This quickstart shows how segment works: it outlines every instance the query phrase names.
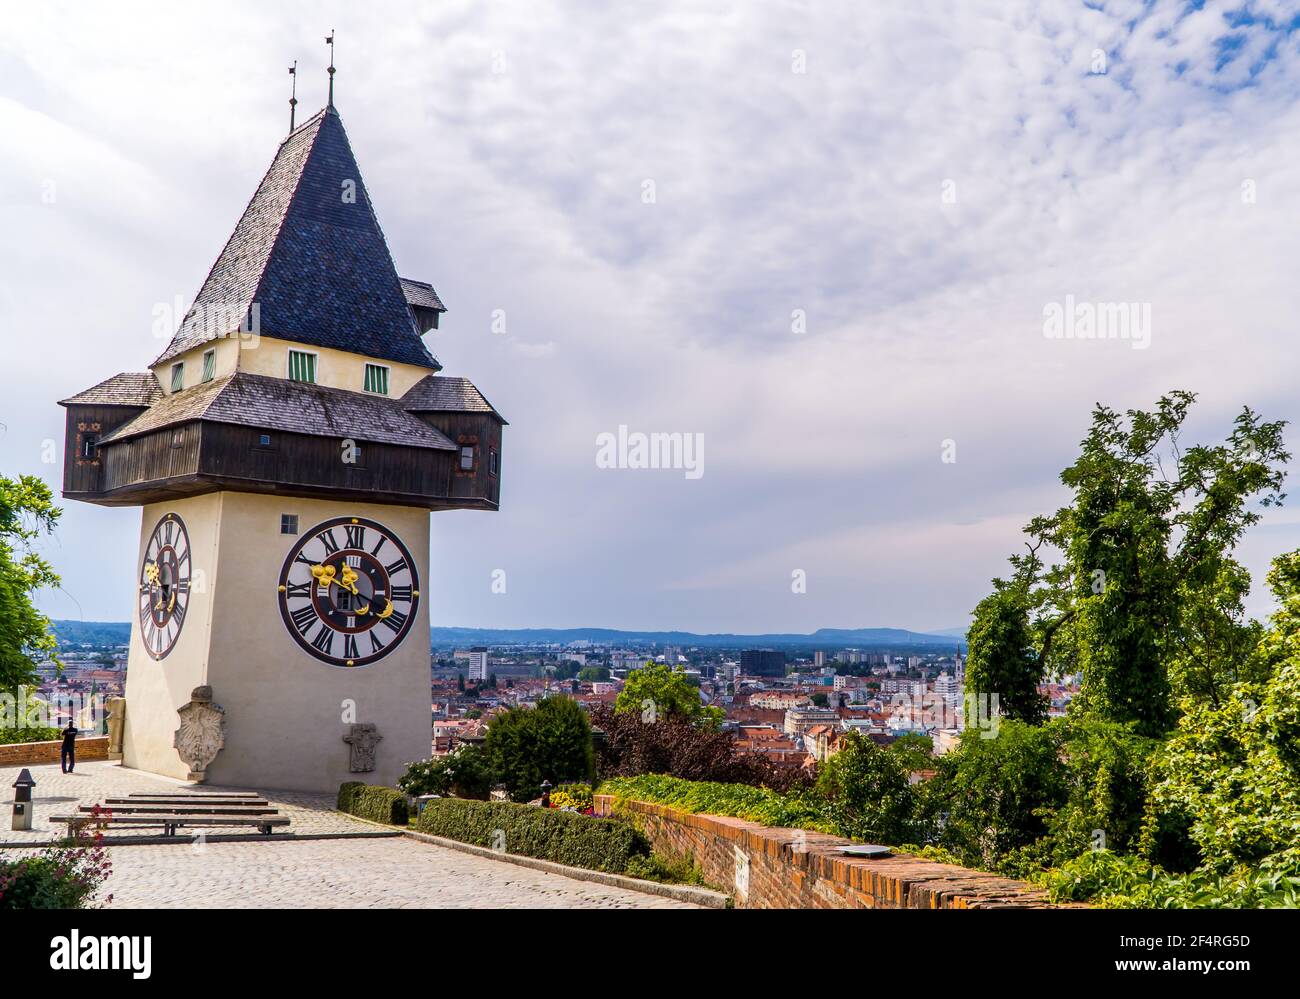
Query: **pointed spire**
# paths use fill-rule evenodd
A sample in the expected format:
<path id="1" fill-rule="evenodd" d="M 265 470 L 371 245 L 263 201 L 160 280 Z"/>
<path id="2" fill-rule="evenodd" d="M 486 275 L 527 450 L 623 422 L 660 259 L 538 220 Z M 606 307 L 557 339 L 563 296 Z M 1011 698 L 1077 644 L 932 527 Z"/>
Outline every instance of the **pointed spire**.
<path id="1" fill-rule="evenodd" d="M 438 370 L 440 366 L 423 343 L 339 115 L 327 107 L 306 121 L 286 138 L 171 343 L 154 363 L 161 363 L 201 343 L 241 330 Z"/>
<path id="2" fill-rule="evenodd" d="M 328 69 L 329 81 L 329 85 L 327 107 L 333 108 L 334 104 L 334 76 L 336 71 L 334 64 L 334 42 L 335 32 L 332 28 L 330 34 L 324 39 L 330 48 L 330 63 Z"/>
<path id="3" fill-rule="evenodd" d="M 296 97 L 296 69 L 297 61 L 295 60 L 293 65 L 287 70 L 293 79 L 291 97 L 289 102 L 290 106 L 290 120 L 289 131 L 292 132 L 295 126 L 295 116 L 297 100 Z"/>

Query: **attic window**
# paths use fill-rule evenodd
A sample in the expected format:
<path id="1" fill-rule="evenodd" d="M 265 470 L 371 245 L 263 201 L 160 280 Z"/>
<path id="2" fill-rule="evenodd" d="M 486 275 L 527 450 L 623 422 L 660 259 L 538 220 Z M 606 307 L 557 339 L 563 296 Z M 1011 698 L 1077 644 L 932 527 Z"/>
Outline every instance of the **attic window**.
<path id="1" fill-rule="evenodd" d="M 170 391 L 174 393 L 182 390 L 184 383 L 184 362 L 173 364 L 171 371 L 171 386 Z"/>
<path id="2" fill-rule="evenodd" d="M 498 473 L 498 464 L 497 451 L 493 448 L 489 448 L 489 474 L 495 477 Z"/>
<path id="3" fill-rule="evenodd" d="M 388 395 L 389 375 L 389 370 L 388 366 L 370 363 L 365 364 L 363 391 L 384 395 Z"/>
<path id="4" fill-rule="evenodd" d="M 290 349 L 288 353 L 288 380 L 309 383 L 316 383 L 316 368 L 317 354 L 310 352 Z"/>
<path id="5" fill-rule="evenodd" d="M 203 353 L 202 383 L 212 381 L 215 375 L 215 349 L 211 349 Z"/>
<path id="6" fill-rule="evenodd" d="M 461 471 L 469 472 L 474 470 L 475 460 L 475 447 L 471 444 L 465 444 L 460 447 L 459 467 Z"/>

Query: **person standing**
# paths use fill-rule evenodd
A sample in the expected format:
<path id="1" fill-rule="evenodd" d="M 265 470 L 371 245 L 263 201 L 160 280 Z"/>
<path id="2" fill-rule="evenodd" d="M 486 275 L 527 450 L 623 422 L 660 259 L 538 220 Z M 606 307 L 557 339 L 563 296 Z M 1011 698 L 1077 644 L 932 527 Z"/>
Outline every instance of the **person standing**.
<path id="1" fill-rule="evenodd" d="M 62 772 L 66 774 L 73 772 L 75 764 L 75 742 L 78 730 L 71 720 L 68 725 L 62 732 L 61 764 Z"/>

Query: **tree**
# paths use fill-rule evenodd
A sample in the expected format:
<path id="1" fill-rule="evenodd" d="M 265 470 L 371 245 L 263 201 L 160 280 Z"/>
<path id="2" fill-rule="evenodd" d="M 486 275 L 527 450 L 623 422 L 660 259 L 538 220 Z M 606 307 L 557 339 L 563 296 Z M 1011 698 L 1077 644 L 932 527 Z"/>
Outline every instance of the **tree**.
<path id="1" fill-rule="evenodd" d="M 1022 573 L 1011 581 L 993 580 L 995 591 L 976 606 L 968 635 L 969 649 L 966 667 L 965 689 L 969 693 L 997 698 L 997 712 L 1003 716 L 1038 725 L 1046 718 L 1046 699 L 1038 692 L 1043 670 L 1033 639 L 1030 618 L 1029 578 Z"/>
<path id="2" fill-rule="evenodd" d="M 933 767 L 935 760 L 932 737 L 916 733 L 904 733 L 887 746 L 888 752 L 896 758 L 907 772 Z"/>
<path id="3" fill-rule="evenodd" d="M 582 669 L 578 674 L 578 679 L 583 682 L 607 682 L 610 678 L 610 671 L 607 667 L 601 666 L 589 666 Z"/>
<path id="4" fill-rule="evenodd" d="M 671 716 L 651 722 L 642 720 L 639 714 L 628 711 L 617 711 L 603 705 L 591 710 L 591 720 L 602 736 L 596 743 L 598 772 L 601 779 L 649 774 L 663 774 L 694 781 L 746 784 L 782 791 L 806 785 L 809 778 L 799 769 L 778 767 L 762 755 L 738 749 L 732 733 L 696 723 L 684 717 Z"/>
<path id="5" fill-rule="evenodd" d="M 18 686 L 34 686 L 40 681 L 35 669 L 39 663 L 55 654 L 57 646 L 48 618 L 36 610 L 32 602 L 32 595 L 41 588 L 57 586 L 60 580 L 49 564 L 35 552 L 33 544 L 42 534 L 52 532 L 62 512 L 54 505 L 50 488 L 38 478 L 24 475 L 15 480 L 0 475 L 0 690 L 15 691 Z"/>
<path id="6" fill-rule="evenodd" d="M 647 720 L 676 717 L 716 728 L 726 714 L 720 708 L 703 705 L 698 690 L 690 681 L 683 670 L 659 663 L 647 662 L 645 666 L 631 672 L 615 703 L 616 712 L 633 712 Z"/>
<path id="7" fill-rule="evenodd" d="M 595 775 L 594 755 L 590 720 L 580 705 L 568 697 L 552 696 L 543 699 L 533 708 L 515 707 L 495 716 L 489 724 L 484 748 L 487 754 L 494 780 L 505 784 L 512 801 L 527 801 L 538 796 L 544 780 L 554 785 L 567 781 L 591 781 Z"/>
<path id="8" fill-rule="evenodd" d="M 814 706 L 825 708 L 829 702 L 828 695 L 823 692 L 817 692 L 811 695 L 811 700 Z"/>
<path id="9" fill-rule="evenodd" d="M 855 839 L 887 844 L 905 844 L 919 839 L 914 821 L 916 810 L 916 797 L 900 757 L 886 751 L 858 732 L 850 732 L 841 738 L 839 750 L 823 764 L 817 779 L 817 790 L 827 801 L 828 813 L 841 834 Z"/>
<path id="10" fill-rule="evenodd" d="M 1183 390 L 1163 396 L 1152 411 L 1130 410 L 1122 415 L 1099 404 L 1078 458 L 1060 477 L 1073 494 L 1069 504 L 1026 525 L 1028 553 L 1011 558 L 1015 572 L 979 608 L 970 651 L 979 685 L 1005 683 L 1015 703 L 1023 704 L 1030 677 L 1081 671 L 1084 683 L 1076 707 L 1101 720 L 1136 724 L 1138 733 L 1156 737 L 1168 731 L 1176 719 L 1175 697 L 1196 694 L 1212 698 L 1238 679 L 1252 633 L 1240 608 L 1249 579 L 1231 555 L 1245 530 L 1260 518 L 1253 501 L 1265 507 L 1282 502 L 1283 465 L 1291 456 L 1283 449 L 1283 422 L 1266 422 L 1244 407 L 1223 444 L 1183 447 L 1181 430 L 1196 396 Z M 1013 716 L 1033 720 L 1033 705 L 1015 708 Z M 1048 553 L 1056 553 L 1061 561 L 1047 565 Z"/>

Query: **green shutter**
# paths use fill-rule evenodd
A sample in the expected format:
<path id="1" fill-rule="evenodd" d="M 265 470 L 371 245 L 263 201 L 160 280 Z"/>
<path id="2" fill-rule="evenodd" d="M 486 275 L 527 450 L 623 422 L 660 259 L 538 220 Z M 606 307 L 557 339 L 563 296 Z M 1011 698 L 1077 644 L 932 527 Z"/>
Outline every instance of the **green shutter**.
<path id="1" fill-rule="evenodd" d="M 171 391 L 174 392 L 180 391 L 183 387 L 184 381 L 184 363 L 179 363 L 172 366 L 171 381 Z"/>
<path id="2" fill-rule="evenodd" d="M 371 393 L 388 395 L 388 367 L 367 363 L 365 367 L 364 384 L 364 390 Z"/>
<path id="3" fill-rule="evenodd" d="M 207 351 L 203 356 L 203 367 L 202 380 L 205 382 L 213 380 L 215 372 L 215 351 Z"/>
<path id="4" fill-rule="evenodd" d="M 290 350 L 289 355 L 289 380 L 311 383 L 315 382 L 316 356 L 305 352 Z"/>

